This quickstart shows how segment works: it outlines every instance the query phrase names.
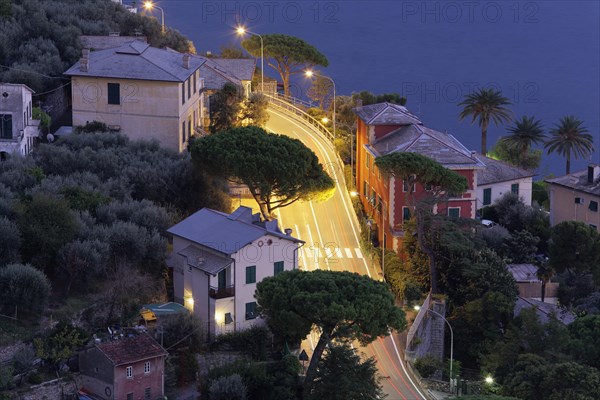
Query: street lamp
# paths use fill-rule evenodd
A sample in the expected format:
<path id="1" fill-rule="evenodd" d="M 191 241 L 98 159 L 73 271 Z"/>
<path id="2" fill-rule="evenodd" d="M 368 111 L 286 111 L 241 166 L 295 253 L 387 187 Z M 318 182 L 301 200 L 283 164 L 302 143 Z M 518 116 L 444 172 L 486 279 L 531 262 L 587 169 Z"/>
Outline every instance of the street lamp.
<path id="1" fill-rule="evenodd" d="M 449 322 L 444 316 L 437 312 L 431 309 L 427 308 L 425 310 L 434 314 L 438 316 L 444 320 L 448 326 L 450 330 L 451 336 L 450 362 L 450 385 L 452 389 L 452 385 L 453 377 L 452 379 L 453 363 L 453 331 L 451 326 Z M 421 306 L 415 305 L 414 308 L 416 311 L 420 310 Z M 493 378 L 489 377 L 492 381 L 493 383 Z M 486 383 L 488 379 L 489 378 L 486 378 Z"/>
<path id="2" fill-rule="evenodd" d="M 248 34 L 259 37 L 261 46 L 261 92 L 265 93 L 264 92 L 264 50 L 263 37 L 260 35 L 256 33 L 249 31 L 245 28 L 243 26 L 239 26 L 236 30 L 239 35 L 243 35 L 247 33 Z"/>
<path id="3" fill-rule="evenodd" d="M 334 140 L 336 137 L 336 88 L 334 80 L 330 77 L 318 74 L 310 70 L 306 70 L 305 75 L 310 78 L 310 77 L 314 76 L 321 77 L 327 79 L 332 82 L 333 88 L 333 134 Z"/>
<path id="4" fill-rule="evenodd" d="M 164 35 L 165 31 L 164 12 L 164 10 L 160 7 L 156 5 L 152 2 L 150 1 L 146 1 L 144 4 L 144 8 L 145 8 L 149 11 L 150 11 L 154 8 L 156 8 L 161 11 L 162 21 L 162 32 Z"/>

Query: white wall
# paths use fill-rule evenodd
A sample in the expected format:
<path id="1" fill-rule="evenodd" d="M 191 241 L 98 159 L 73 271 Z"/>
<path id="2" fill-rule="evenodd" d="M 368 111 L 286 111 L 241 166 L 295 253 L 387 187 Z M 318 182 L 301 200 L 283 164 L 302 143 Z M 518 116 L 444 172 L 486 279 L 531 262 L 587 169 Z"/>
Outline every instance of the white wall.
<path id="1" fill-rule="evenodd" d="M 490 205 L 493 205 L 496 200 L 500 198 L 506 193 L 511 191 L 511 185 L 518 183 L 519 185 L 519 197 L 523 199 L 523 202 L 527 205 L 532 205 L 532 200 L 533 180 L 531 176 L 526 178 L 518 179 L 501 182 L 493 184 L 483 185 L 478 185 L 476 190 L 477 196 L 477 204 L 476 208 L 480 209 L 484 207 L 483 201 L 484 199 L 484 189 L 491 188 L 491 201 Z"/>

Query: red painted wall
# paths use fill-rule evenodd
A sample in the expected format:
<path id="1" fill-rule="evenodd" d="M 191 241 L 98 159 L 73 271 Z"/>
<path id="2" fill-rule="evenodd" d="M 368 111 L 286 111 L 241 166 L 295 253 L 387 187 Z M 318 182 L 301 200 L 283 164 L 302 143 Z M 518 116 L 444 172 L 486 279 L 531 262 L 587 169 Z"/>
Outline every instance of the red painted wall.
<path id="1" fill-rule="evenodd" d="M 146 360 L 132 364 L 133 368 L 133 374 L 132 378 L 127 378 L 126 373 L 126 367 L 130 365 L 123 365 L 115 367 L 114 399 L 123 400 L 127 400 L 127 393 L 133 393 L 134 400 L 144 400 L 144 392 L 146 388 L 151 388 L 151 399 L 155 399 L 164 396 L 163 389 L 164 365 L 164 357 L 157 357 L 152 359 Z M 144 373 L 144 365 L 147 360 L 151 362 L 150 373 Z"/>

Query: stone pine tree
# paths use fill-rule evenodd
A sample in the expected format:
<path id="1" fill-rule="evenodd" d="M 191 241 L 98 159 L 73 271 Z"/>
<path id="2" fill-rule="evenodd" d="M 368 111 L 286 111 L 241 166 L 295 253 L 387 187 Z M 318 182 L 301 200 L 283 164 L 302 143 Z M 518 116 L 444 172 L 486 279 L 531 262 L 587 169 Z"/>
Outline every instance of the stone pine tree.
<path id="1" fill-rule="evenodd" d="M 285 96 L 290 96 L 290 77 L 295 74 L 301 73 L 303 69 L 318 66 L 328 67 L 328 59 L 314 47 L 303 40 L 297 37 L 280 34 L 270 34 L 266 35 L 262 35 L 263 41 L 263 50 L 264 56 L 268 61 L 268 65 L 275 69 L 280 75 L 283 83 Z M 242 42 L 242 46 L 252 55 L 256 57 L 261 57 L 261 42 L 259 37 L 252 36 Z"/>
<path id="2" fill-rule="evenodd" d="M 333 340 L 346 341 L 358 340 L 361 344 L 366 345 L 379 337 L 388 335 L 390 329 L 402 330 L 406 327 L 405 314 L 394 305 L 394 297 L 386 284 L 355 273 L 318 270 L 310 272 L 295 270 L 266 278 L 258 284 L 255 296 L 259 306 L 259 311 L 275 334 L 292 342 L 297 342 L 305 338 L 315 325 L 320 331 L 320 336 L 306 373 L 304 386 L 307 390 L 315 377 L 317 366 L 327 345 Z"/>
<path id="3" fill-rule="evenodd" d="M 419 246 L 429 259 L 431 292 L 438 293 L 438 276 L 434 249 L 427 241 L 426 237 L 427 225 L 435 205 L 446 198 L 463 193 L 468 187 L 466 178 L 431 159 L 418 153 L 399 152 L 376 158 L 375 165 L 384 173 L 390 174 L 408 183 L 408 196 L 416 222 Z M 416 182 L 424 186 L 432 186 L 430 190 L 417 197 L 414 191 Z"/>
<path id="4" fill-rule="evenodd" d="M 298 140 L 282 135 L 268 133 L 261 128 L 255 126 L 228 129 L 215 135 L 211 135 L 195 140 L 190 146 L 192 158 L 199 168 L 211 174 L 224 177 L 236 183 L 247 185 L 251 194 L 258 204 L 263 217 L 268 220 L 273 219 L 273 212 L 278 208 L 284 207 L 300 200 L 308 201 L 312 200 L 321 201 L 329 199 L 335 191 L 335 184 L 323 168 L 315 154 Z"/>

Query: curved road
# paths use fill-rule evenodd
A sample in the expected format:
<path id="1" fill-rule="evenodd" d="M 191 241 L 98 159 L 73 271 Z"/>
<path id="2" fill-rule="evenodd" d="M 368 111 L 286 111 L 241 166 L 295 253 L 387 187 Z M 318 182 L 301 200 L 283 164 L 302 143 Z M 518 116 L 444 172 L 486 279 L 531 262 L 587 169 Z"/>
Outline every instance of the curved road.
<path id="1" fill-rule="evenodd" d="M 269 112 L 270 118 L 267 124 L 267 130 L 297 138 L 315 152 L 330 175 L 336 182 L 336 192 L 330 200 L 321 203 L 313 202 L 298 202 L 279 210 L 278 215 L 281 226 L 294 229 L 294 236 L 307 242 L 299 254 L 299 268 L 306 270 L 323 269 L 339 271 L 346 270 L 368 275 L 374 279 L 381 279 L 381 272 L 379 268 L 374 268 L 371 263 L 360 250 L 359 239 L 359 225 L 351 203 L 350 197 L 344 183 L 343 171 L 336 160 L 336 154 L 327 140 L 323 138 L 317 130 L 289 116 L 280 110 L 270 107 Z M 360 351 L 376 359 L 380 374 L 383 378 L 381 382 L 388 400 L 420 400 L 427 399 L 422 390 L 413 381 L 407 372 L 399 352 L 399 341 L 396 334 L 379 339 L 365 347 L 361 347 Z M 312 334 L 308 341 L 314 347 L 318 338 Z"/>

